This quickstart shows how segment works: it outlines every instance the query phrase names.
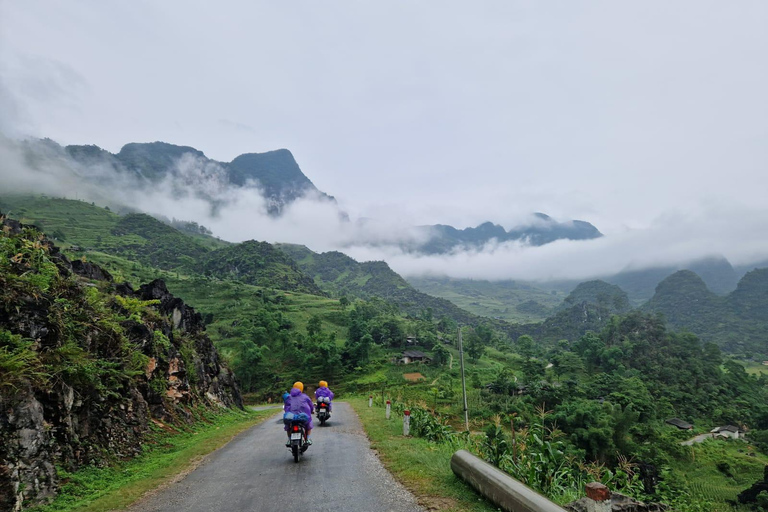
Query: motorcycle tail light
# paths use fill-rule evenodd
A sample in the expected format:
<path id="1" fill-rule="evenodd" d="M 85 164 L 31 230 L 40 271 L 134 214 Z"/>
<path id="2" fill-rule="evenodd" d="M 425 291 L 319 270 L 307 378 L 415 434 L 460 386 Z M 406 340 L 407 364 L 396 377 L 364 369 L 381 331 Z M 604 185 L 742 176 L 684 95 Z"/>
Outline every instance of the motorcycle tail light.
<path id="1" fill-rule="evenodd" d="M 294 426 L 293 429 L 294 432 L 298 432 L 299 431 L 299 427 L 298 426 Z"/>

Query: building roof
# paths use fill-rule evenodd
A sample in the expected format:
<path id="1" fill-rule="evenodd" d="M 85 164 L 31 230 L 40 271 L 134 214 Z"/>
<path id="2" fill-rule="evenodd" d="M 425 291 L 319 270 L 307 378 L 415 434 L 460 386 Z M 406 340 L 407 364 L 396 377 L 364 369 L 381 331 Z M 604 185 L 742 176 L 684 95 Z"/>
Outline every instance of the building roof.
<path id="1" fill-rule="evenodd" d="M 681 429 L 685 429 L 685 430 L 694 428 L 693 427 L 693 425 L 678 418 L 671 418 L 666 420 L 666 423 L 669 424 L 673 425 Z"/>
<path id="2" fill-rule="evenodd" d="M 404 352 L 403 353 L 403 357 L 418 358 L 424 358 L 428 357 L 426 354 L 420 351 L 413 350 L 409 350 Z"/>
<path id="3" fill-rule="evenodd" d="M 736 433 L 743 432 L 745 432 L 743 430 L 736 426 L 730 425 L 725 425 L 727 426 L 723 426 L 717 427 L 710 432 L 716 433 L 721 432 L 727 431 Z"/>

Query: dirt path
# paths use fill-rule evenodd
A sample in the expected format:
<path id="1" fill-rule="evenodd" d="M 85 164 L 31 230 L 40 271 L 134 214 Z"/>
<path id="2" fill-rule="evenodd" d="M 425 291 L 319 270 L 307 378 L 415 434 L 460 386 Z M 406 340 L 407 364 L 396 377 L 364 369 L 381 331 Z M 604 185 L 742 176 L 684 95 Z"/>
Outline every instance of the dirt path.
<path id="1" fill-rule="evenodd" d="M 424 510 L 417 505 L 415 497 L 393 479 L 370 449 L 359 419 L 347 403 L 334 403 L 334 414 L 325 427 L 316 426 L 311 435 L 314 442 L 299 463 L 294 463 L 289 451 L 284 445 L 285 437 L 280 414 L 242 434 L 210 457 L 182 480 L 166 489 L 139 501 L 129 508 L 129 512 L 211 512 L 216 511 L 251 512 L 288 510 L 327 511 L 415 512 Z"/>

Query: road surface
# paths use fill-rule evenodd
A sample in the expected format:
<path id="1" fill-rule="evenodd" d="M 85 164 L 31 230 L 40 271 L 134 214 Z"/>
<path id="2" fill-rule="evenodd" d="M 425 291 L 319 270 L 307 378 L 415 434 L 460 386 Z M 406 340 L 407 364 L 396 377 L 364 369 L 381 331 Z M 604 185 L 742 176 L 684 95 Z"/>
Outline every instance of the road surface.
<path id="1" fill-rule="evenodd" d="M 331 511 L 410 512 L 423 511 L 411 494 L 393 479 L 370 449 L 358 417 L 347 403 L 333 403 L 333 416 L 324 428 L 316 421 L 312 436 L 314 444 L 307 451 L 299 463 L 294 463 L 289 450 L 284 445 L 286 439 L 280 414 L 238 436 L 227 445 L 211 455 L 196 469 L 179 482 L 139 501 L 129 508 L 129 512 L 190 512 Z"/>

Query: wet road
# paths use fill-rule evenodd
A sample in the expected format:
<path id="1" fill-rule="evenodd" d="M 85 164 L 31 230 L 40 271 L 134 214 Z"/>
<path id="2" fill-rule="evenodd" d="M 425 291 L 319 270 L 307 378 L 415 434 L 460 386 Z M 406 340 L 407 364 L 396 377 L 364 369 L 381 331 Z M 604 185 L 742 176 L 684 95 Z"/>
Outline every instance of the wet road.
<path id="1" fill-rule="evenodd" d="M 134 504 L 128 510 L 132 512 L 156 512 L 269 511 L 334 511 L 407 512 L 422 511 L 411 494 L 393 479 L 370 449 L 359 420 L 348 403 L 334 403 L 334 414 L 324 428 L 316 421 L 312 435 L 313 443 L 299 463 L 294 463 L 289 449 L 284 446 L 285 438 L 280 414 L 238 436 L 226 446 L 210 455 L 206 461 L 179 482 Z"/>

